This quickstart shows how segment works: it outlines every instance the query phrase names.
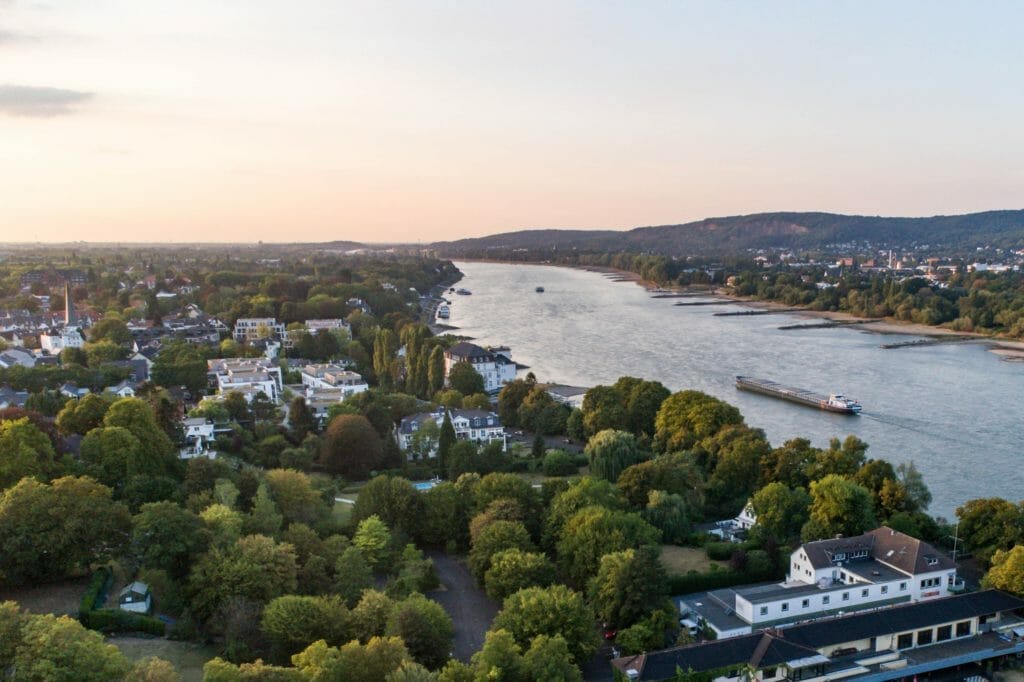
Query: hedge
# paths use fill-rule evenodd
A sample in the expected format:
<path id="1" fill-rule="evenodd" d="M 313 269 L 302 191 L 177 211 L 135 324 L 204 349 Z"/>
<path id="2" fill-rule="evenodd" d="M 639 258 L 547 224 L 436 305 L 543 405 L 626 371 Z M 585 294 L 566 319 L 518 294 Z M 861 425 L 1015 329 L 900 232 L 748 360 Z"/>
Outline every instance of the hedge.
<path id="1" fill-rule="evenodd" d="M 106 593 L 112 581 L 111 571 L 106 567 L 101 567 L 94 574 L 86 591 L 81 600 L 78 617 L 83 626 L 89 629 L 105 632 L 141 632 L 163 637 L 165 630 L 165 625 L 161 620 L 144 615 L 116 609 L 96 608 L 97 604 L 102 605 L 106 600 Z"/>

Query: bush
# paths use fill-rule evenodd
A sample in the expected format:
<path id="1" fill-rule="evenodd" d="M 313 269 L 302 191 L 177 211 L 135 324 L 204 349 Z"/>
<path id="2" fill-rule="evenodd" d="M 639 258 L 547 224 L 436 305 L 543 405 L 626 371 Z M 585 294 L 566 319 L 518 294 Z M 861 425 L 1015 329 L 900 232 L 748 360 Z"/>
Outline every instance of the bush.
<path id="1" fill-rule="evenodd" d="M 578 468 L 574 458 L 566 452 L 559 450 L 552 450 L 546 454 L 543 460 L 543 471 L 546 476 L 563 476 L 574 475 L 578 473 Z"/>
<path id="2" fill-rule="evenodd" d="M 708 542 L 705 546 L 706 553 L 709 559 L 719 561 L 727 561 L 731 559 L 734 553 L 743 548 L 741 545 L 727 542 Z"/>
<path id="3" fill-rule="evenodd" d="M 117 632 L 140 632 L 156 636 L 163 637 L 165 633 L 165 624 L 156 618 L 115 609 L 98 609 L 78 614 L 81 622 L 86 628 L 108 633 Z"/>
<path id="4" fill-rule="evenodd" d="M 102 606 L 106 600 L 106 593 L 109 588 L 112 581 L 112 575 L 110 569 L 106 567 L 101 567 L 95 571 L 85 593 L 80 601 L 79 618 L 84 626 L 86 621 L 82 620 L 83 615 L 96 609 L 97 605 Z"/>

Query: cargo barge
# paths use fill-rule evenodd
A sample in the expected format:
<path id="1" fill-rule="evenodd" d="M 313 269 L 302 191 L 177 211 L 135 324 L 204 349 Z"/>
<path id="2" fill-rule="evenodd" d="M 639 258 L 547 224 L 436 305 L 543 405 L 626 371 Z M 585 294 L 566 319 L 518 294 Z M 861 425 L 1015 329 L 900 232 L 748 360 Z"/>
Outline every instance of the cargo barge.
<path id="1" fill-rule="evenodd" d="M 841 394 L 824 395 L 803 389 L 785 386 L 773 381 L 744 376 L 736 376 L 736 385 L 738 389 L 746 390 L 781 399 L 830 412 L 845 414 L 858 414 L 862 408 L 858 402 L 847 398 Z"/>

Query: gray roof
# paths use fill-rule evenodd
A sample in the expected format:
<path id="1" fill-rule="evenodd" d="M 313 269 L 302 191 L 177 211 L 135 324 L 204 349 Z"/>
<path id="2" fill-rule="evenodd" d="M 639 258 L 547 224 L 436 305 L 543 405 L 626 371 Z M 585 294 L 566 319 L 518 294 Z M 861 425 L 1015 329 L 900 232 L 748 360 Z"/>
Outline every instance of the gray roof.
<path id="1" fill-rule="evenodd" d="M 819 569 L 837 565 L 837 561 L 849 561 L 849 556 L 855 551 L 866 550 L 869 557 L 910 575 L 946 570 L 955 568 L 954 562 L 929 544 L 898 531 L 884 526 L 858 536 L 817 541 L 804 544 L 802 548 L 814 568 Z M 855 560 L 850 570 L 857 571 Z"/>

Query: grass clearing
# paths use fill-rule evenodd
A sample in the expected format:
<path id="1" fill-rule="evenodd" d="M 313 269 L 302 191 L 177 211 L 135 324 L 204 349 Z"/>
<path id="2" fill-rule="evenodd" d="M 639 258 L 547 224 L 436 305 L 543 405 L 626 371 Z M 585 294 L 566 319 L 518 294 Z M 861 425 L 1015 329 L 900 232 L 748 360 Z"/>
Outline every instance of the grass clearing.
<path id="1" fill-rule="evenodd" d="M 683 547 L 672 545 L 662 545 L 660 558 L 662 563 L 669 575 L 684 575 L 691 571 L 702 573 L 710 570 L 713 565 L 725 567 L 727 562 L 713 561 L 708 558 L 703 548 Z"/>
<path id="2" fill-rule="evenodd" d="M 338 523 L 347 524 L 350 520 L 355 501 L 358 499 L 358 493 L 339 493 L 336 497 L 332 512 L 333 517 Z M 339 498 L 352 502 L 347 502 L 339 501 Z"/>
<path id="3" fill-rule="evenodd" d="M 90 578 L 86 576 L 81 578 L 48 584 L 18 588 L 12 588 L 0 590 L 0 601 L 13 601 L 17 603 L 24 609 L 34 614 L 47 614 L 77 616 L 81 599 L 88 586 Z"/>
<path id="4" fill-rule="evenodd" d="M 155 656 L 172 663 L 180 675 L 183 682 L 200 682 L 203 677 L 202 669 L 204 664 L 217 655 L 216 648 L 212 646 L 171 640 L 160 638 L 150 638 L 116 635 L 107 638 L 107 642 L 118 647 L 127 658 L 133 662 L 145 658 Z"/>

